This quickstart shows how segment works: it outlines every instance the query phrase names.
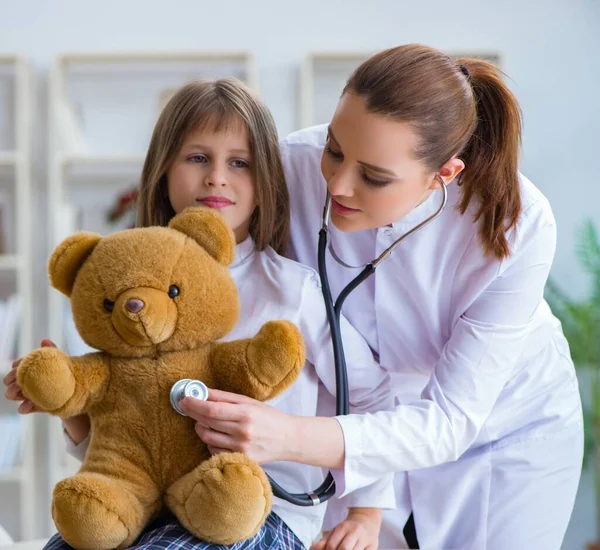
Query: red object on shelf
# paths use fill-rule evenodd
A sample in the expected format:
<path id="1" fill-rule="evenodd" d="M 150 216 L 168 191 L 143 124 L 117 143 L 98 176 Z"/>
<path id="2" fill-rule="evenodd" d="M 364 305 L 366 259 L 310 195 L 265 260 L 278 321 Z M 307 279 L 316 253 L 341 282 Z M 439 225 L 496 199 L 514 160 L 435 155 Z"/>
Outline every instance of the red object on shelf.
<path id="1" fill-rule="evenodd" d="M 137 199 L 139 193 L 137 187 L 118 196 L 118 197 L 114 205 L 109 211 L 107 215 L 107 220 L 113 223 L 118 221 L 129 212 L 135 211 Z"/>

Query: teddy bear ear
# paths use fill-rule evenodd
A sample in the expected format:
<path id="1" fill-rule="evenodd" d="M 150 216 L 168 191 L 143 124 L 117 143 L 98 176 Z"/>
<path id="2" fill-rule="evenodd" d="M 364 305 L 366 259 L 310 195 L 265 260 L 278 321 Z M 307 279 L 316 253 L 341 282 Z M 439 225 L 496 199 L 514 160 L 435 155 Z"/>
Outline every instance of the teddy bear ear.
<path id="1" fill-rule="evenodd" d="M 60 244 L 56 248 L 50 257 L 48 269 L 51 284 L 55 288 L 68 297 L 70 297 L 77 274 L 84 262 L 102 238 L 100 235 L 88 232 L 80 232 L 67 238 Z"/>
<path id="2" fill-rule="evenodd" d="M 232 231 L 219 213 L 206 207 L 188 207 L 181 213 L 173 217 L 168 226 L 181 232 L 195 241 L 201 246 L 216 260 L 227 267 L 233 262 L 235 251 L 235 238 Z"/>

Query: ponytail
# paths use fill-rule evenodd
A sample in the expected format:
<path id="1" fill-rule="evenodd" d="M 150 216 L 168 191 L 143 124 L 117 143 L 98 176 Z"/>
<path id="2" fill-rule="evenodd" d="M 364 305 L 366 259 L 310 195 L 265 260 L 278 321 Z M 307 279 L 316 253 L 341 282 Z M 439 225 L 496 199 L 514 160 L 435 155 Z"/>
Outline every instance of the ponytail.
<path id="1" fill-rule="evenodd" d="M 466 68 L 466 77 L 471 85 L 476 106 L 477 119 L 475 129 L 466 146 L 459 156 L 465 163 L 465 169 L 461 175 L 462 195 L 459 209 L 463 215 L 474 198 L 479 205 L 474 220 L 480 220 L 480 237 L 486 253 L 501 259 L 511 255 L 505 232 L 515 226 L 521 212 L 520 186 L 518 176 L 518 168 L 522 126 L 521 112 L 516 99 L 502 80 L 499 71 L 492 63 L 474 59 L 459 60 L 460 66 Z"/>

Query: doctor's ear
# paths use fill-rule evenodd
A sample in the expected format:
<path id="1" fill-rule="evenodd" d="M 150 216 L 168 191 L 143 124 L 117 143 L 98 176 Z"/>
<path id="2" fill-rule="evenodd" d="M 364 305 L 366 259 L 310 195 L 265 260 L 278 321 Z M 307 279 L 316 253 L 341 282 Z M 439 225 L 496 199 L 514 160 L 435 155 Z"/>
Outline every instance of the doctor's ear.
<path id="1" fill-rule="evenodd" d="M 434 175 L 431 187 L 431 189 L 438 189 L 441 185 L 439 180 L 441 179 L 446 186 L 452 181 L 459 176 L 460 173 L 464 170 L 465 166 L 464 162 L 459 158 L 452 158 L 443 165 L 438 172 Z"/>

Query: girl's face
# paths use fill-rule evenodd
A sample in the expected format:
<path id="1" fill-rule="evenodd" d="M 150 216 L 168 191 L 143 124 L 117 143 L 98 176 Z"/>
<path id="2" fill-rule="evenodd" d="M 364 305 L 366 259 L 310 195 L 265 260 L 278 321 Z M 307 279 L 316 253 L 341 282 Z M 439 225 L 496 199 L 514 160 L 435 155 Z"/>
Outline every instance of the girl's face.
<path id="1" fill-rule="evenodd" d="M 426 199 L 434 189 L 440 185 L 435 173 L 413 154 L 419 146 L 417 135 L 408 123 L 399 122 L 367 111 L 362 98 L 347 92 L 341 99 L 330 125 L 327 142 L 322 156 L 321 169 L 332 198 L 331 219 L 335 226 L 344 231 L 354 231 L 385 226 L 399 220 Z M 439 173 L 444 183 L 448 183 L 465 167 L 461 159 L 453 158 L 440 169 Z"/>
<path id="2" fill-rule="evenodd" d="M 238 243 L 244 240 L 248 235 L 252 214 L 257 206 L 254 184 L 251 168 L 252 161 L 247 130 L 242 121 L 227 125 L 223 131 L 215 132 L 210 123 L 189 133 L 185 138 L 181 149 L 167 172 L 168 190 L 168 197 L 175 213 L 179 213 L 188 206 L 201 205 L 219 210 L 233 231 Z"/>

